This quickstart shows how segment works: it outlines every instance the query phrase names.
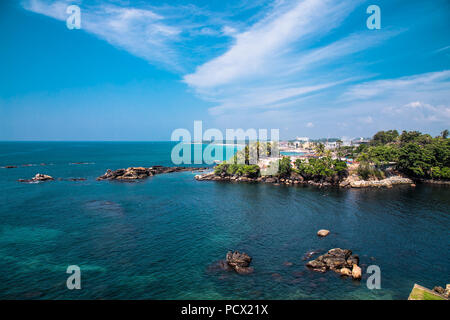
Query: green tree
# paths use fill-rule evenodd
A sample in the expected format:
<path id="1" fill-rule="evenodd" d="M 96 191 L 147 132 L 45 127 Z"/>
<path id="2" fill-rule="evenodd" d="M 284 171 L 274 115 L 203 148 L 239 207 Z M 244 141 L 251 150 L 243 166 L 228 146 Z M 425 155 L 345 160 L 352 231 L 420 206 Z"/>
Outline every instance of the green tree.
<path id="1" fill-rule="evenodd" d="M 371 142 L 371 145 L 382 145 L 396 141 L 399 136 L 398 131 L 396 130 L 390 130 L 386 131 L 380 131 L 375 134 Z"/>
<path id="2" fill-rule="evenodd" d="M 417 131 L 403 131 L 401 135 L 400 136 L 400 140 L 402 145 L 412 142 L 422 135 L 421 132 Z"/>
<path id="3" fill-rule="evenodd" d="M 323 143 L 318 143 L 315 148 L 316 153 L 319 157 L 324 155 L 325 151 L 325 147 Z"/>
<path id="4" fill-rule="evenodd" d="M 279 160 L 279 164 L 278 171 L 280 177 L 286 177 L 290 176 L 292 169 L 292 167 L 290 157 L 283 157 Z"/>

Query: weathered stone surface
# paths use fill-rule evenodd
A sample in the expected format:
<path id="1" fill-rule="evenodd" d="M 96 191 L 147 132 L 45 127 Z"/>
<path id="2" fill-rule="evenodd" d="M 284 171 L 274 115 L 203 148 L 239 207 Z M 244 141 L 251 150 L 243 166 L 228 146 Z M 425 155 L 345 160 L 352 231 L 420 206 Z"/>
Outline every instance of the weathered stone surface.
<path id="1" fill-rule="evenodd" d="M 355 180 L 355 177 L 347 178 L 347 182 L 346 186 L 349 185 L 353 188 L 379 187 L 384 187 L 389 188 L 393 186 L 393 185 L 406 184 L 413 184 L 413 180 L 400 176 L 392 176 L 390 177 L 385 179 L 379 180 Z"/>
<path id="2" fill-rule="evenodd" d="M 148 168 L 142 167 L 130 167 L 126 169 L 120 169 L 112 171 L 113 170 L 108 169 L 105 174 L 97 178 L 97 180 L 109 180 L 130 181 L 144 179 L 157 174 L 187 171 L 195 171 L 208 169 L 209 168 L 187 167 L 171 167 L 157 166 L 153 166 Z"/>
<path id="3" fill-rule="evenodd" d="M 332 270 L 338 273 L 346 275 L 351 276 L 356 279 L 361 279 L 357 277 L 358 271 L 361 275 L 361 269 L 358 265 L 359 261 L 359 257 L 356 255 L 352 255 L 352 250 L 337 248 L 329 250 L 326 254 L 322 255 L 315 259 L 307 262 L 306 266 L 310 268 L 314 271 L 321 272 L 325 272 L 328 270 Z"/>
<path id="4" fill-rule="evenodd" d="M 445 293 L 445 289 L 439 286 L 435 286 L 433 289 L 433 291 L 437 292 L 435 293 L 443 294 Z"/>
<path id="5" fill-rule="evenodd" d="M 348 269 L 350 268 L 343 267 L 345 268 L 340 269 L 340 271 L 339 271 L 341 275 L 347 276 L 351 277 L 352 275 L 352 270 Z"/>
<path id="6" fill-rule="evenodd" d="M 229 251 L 226 256 L 226 261 L 228 265 L 238 273 L 241 274 L 248 274 L 254 272 L 253 268 L 249 266 L 250 264 L 252 259 L 248 254 L 244 253 L 240 253 L 239 251 L 235 251 L 233 252 Z"/>
<path id="7" fill-rule="evenodd" d="M 362 271 L 360 267 L 358 265 L 354 264 L 352 270 L 352 276 L 353 278 L 358 280 L 362 278 Z"/>
<path id="8" fill-rule="evenodd" d="M 318 236 L 322 237 L 326 237 L 330 232 L 331 231 L 324 229 L 322 229 L 318 231 L 317 234 Z"/>
<path id="9" fill-rule="evenodd" d="M 306 263 L 307 267 L 311 268 L 315 271 L 320 272 L 324 272 L 327 270 L 327 266 L 324 262 L 317 260 L 312 260 Z"/>
<path id="10" fill-rule="evenodd" d="M 20 179 L 17 181 L 22 182 L 34 182 L 49 181 L 54 180 L 54 178 L 48 175 L 38 173 L 31 179 Z"/>

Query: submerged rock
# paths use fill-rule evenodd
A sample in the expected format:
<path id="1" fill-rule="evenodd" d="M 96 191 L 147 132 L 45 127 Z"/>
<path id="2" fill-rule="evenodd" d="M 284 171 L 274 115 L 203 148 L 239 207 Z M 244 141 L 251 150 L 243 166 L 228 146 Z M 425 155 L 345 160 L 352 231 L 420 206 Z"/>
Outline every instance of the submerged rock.
<path id="1" fill-rule="evenodd" d="M 226 256 L 226 261 L 229 266 L 234 269 L 237 273 L 242 274 L 248 274 L 254 272 L 253 268 L 249 266 L 251 262 L 252 258 L 248 255 L 245 253 L 240 253 L 239 251 L 235 251 L 233 252 L 229 251 Z"/>
<path id="2" fill-rule="evenodd" d="M 317 272 L 325 272 L 328 270 L 332 270 L 338 273 L 350 276 L 350 275 L 355 279 L 361 279 L 361 268 L 358 266 L 359 262 L 359 257 L 356 255 L 352 255 L 352 250 L 337 248 L 333 249 L 329 250 L 326 254 L 322 255 L 315 259 L 307 262 L 306 266 Z"/>
<path id="3" fill-rule="evenodd" d="M 303 261 L 307 260 L 311 258 L 315 255 L 324 250 L 311 250 L 313 251 L 308 251 L 302 258 Z"/>

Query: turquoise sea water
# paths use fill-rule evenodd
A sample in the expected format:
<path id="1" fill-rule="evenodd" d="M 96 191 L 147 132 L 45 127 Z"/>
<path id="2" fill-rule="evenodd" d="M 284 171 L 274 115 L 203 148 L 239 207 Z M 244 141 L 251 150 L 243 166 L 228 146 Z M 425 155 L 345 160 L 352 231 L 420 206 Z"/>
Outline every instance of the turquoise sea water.
<path id="1" fill-rule="evenodd" d="M 287 156 L 301 156 L 307 154 L 303 152 L 285 152 L 283 151 L 279 153 L 282 155 Z"/>
<path id="2" fill-rule="evenodd" d="M 450 188 L 420 185 L 413 189 L 407 186 L 376 190 L 346 190 L 194 181 L 194 173 L 187 172 L 159 175 L 141 182 L 125 183 L 94 180 L 109 168 L 114 169 L 132 166 L 171 165 L 170 152 L 174 144 L 167 142 L 140 143 L 84 142 L 20 143 L 0 143 L 0 165 L 20 165 L 14 169 L 0 168 L 0 298 L 19 299 L 338 299 L 406 299 L 414 283 L 430 287 L 450 283 L 449 231 L 450 227 Z M 321 274 L 307 270 L 302 258 L 308 251 L 315 250 L 322 252 L 335 247 L 348 248 L 360 255 L 363 269 L 374 263 L 381 268 L 381 290 L 369 290 L 364 283 L 341 278 L 332 272 Z M 213 265 L 231 249 L 243 250 L 253 257 L 254 274 L 246 276 L 222 272 Z M 34 184 L 18 183 L 18 178 L 30 178 L 39 172 L 62 178 L 85 177 L 86 181 L 56 181 Z M 81 290 L 67 290 L 66 285 L 66 267 L 77 264 L 81 269 Z M 331 230 L 331 234 L 322 240 L 315 233 L 323 228 Z M 82 161 L 87 164 L 69 164 Z"/>

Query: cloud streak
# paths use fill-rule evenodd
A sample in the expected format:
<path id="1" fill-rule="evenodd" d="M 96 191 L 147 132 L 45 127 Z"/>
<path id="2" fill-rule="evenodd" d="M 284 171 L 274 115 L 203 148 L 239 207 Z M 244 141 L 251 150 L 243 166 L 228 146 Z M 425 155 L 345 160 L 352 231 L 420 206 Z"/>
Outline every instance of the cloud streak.
<path id="1" fill-rule="evenodd" d="M 410 30 L 399 27 L 384 27 L 380 30 L 370 31 L 365 28 L 365 1 L 299 0 L 295 1 L 276 1 L 269 6 L 260 1 L 238 8 L 227 7 L 227 12 L 215 12 L 194 5 L 172 6 L 134 6 L 116 2 L 86 4 L 78 2 L 82 9 L 82 29 L 118 48 L 122 49 L 155 65 L 177 73 L 192 92 L 201 99 L 210 103 L 209 116 L 223 126 L 286 127 L 293 128 L 297 125 L 312 132 L 325 127 L 337 126 L 336 132 L 350 128 L 363 131 L 387 122 L 402 125 L 430 123 L 444 124 L 449 121 L 450 70 L 441 70 L 416 74 L 408 69 L 409 77 L 397 74 L 388 76 L 368 71 L 364 67 L 390 58 L 367 53 L 385 45 L 392 39 Z M 27 10 L 63 21 L 67 18 L 66 7 L 75 1 L 26 0 L 22 6 Z M 345 23 L 355 11 L 362 26 L 354 28 Z M 248 8 L 253 13 L 234 19 L 233 9 L 241 14 Z M 435 52 L 447 51 L 447 45 Z M 401 124 L 397 118 L 405 119 Z"/>

